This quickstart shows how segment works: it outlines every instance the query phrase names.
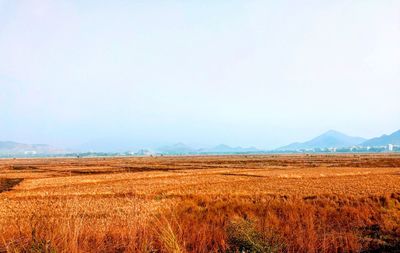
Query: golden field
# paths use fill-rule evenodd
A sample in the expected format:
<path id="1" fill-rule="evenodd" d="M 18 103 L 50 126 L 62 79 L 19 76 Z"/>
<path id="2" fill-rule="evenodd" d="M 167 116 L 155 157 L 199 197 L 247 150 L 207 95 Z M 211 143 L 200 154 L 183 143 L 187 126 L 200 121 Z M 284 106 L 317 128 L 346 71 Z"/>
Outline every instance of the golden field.
<path id="1" fill-rule="evenodd" d="M 400 250 L 400 154 L 357 155 L 270 155 L 153 157 L 111 158 L 0 159 L 0 252 L 380 252 Z"/>

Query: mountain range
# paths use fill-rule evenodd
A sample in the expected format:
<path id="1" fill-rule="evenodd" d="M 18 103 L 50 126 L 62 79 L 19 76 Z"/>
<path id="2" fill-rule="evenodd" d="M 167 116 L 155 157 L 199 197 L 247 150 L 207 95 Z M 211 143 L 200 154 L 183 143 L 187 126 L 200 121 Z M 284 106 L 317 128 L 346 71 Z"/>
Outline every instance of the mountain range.
<path id="1" fill-rule="evenodd" d="M 193 148 L 182 143 L 178 143 L 170 146 L 166 146 L 156 149 L 157 152 L 167 154 L 205 154 L 228 153 L 244 153 L 255 152 L 259 152 L 262 151 L 254 147 L 233 147 L 223 144 L 218 145 L 214 147 L 208 148 L 201 148 L 199 149 Z"/>
<path id="2" fill-rule="evenodd" d="M 345 148 L 357 146 L 360 147 L 382 147 L 391 144 L 400 146 L 400 130 L 397 131 L 389 135 L 382 135 L 382 136 L 370 139 L 366 139 L 359 137 L 350 136 L 334 130 L 330 130 L 310 140 L 303 142 L 296 142 L 279 148 L 270 152 L 278 152 L 304 150 L 334 148 Z M 157 154 L 155 153 L 177 155 L 181 154 L 227 154 L 250 153 L 258 153 L 269 152 L 253 147 L 233 147 L 223 144 L 207 148 L 194 148 L 182 143 L 178 143 L 173 145 L 164 146 L 150 150 L 146 149 L 146 153 Z M 9 141 L 0 141 L 0 156 L 19 155 L 40 155 L 65 154 L 69 152 L 64 149 L 56 148 L 52 146 L 44 144 L 26 144 Z M 120 152 L 129 151 L 129 149 L 124 149 L 124 146 L 120 146 L 111 147 L 106 145 L 107 148 L 112 148 L 114 151 L 100 149 L 98 152 Z M 93 145 L 89 145 L 78 152 L 86 152 L 93 149 Z M 118 147 L 121 151 L 116 151 L 115 147 Z"/>
<path id="3" fill-rule="evenodd" d="M 334 130 L 330 130 L 308 141 L 304 142 L 297 142 L 281 147 L 276 150 L 281 151 L 288 151 L 313 149 L 322 148 L 340 148 L 356 146 L 365 147 L 376 147 L 385 146 L 391 144 L 396 145 L 400 145 L 400 130 L 397 131 L 389 135 L 383 135 L 380 137 L 373 138 L 368 140 L 361 137 L 357 137 L 349 136 L 340 132 Z"/>
<path id="4" fill-rule="evenodd" d="M 214 147 L 206 149 L 200 149 L 199 151 L 206 153 L 244 153 L 255 152 L 259 152 L 262 151 L 254 147 L 239 147 L 241 146 L 233 147 L 223 144 L 221 144 Z"/>
<path id="5" fill-rule="evenodd" d="M 361 144 L 363 146 L 383 146 L 391 144 L 396 145 L 400 145 L 400 130 L 397 131 L 389 135 L 386 135 L 386 134 L 379 137 L 373 138 L 366 141 Z"/>
<path id="6" fill-rule="evenodd" d="M 49 145 L 43 144 L 26 144 L 9 141 L 0 141 L 0 154 L 3 155 L 22 155 L 43 154 L 58 154 L 65 153 L 65 150 L 54 147 Z"/>
<path id="7" fill-rule="evenodd" d="M 176 144 L 169 146 L 164 146 L 156 149 L 157 152 L 167 154 L 183 154 L 192 153 L 196 151 L 195 149 L 182 143 L 176 143 Z"/>

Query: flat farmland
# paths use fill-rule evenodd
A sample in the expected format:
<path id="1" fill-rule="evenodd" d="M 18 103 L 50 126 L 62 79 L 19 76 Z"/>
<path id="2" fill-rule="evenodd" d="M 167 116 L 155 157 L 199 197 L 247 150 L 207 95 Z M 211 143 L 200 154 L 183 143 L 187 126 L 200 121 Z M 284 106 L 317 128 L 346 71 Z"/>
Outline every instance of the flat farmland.
<path id="1" fill-rule="evenodd" d="M 352 154 L 348 155 L 274 155 L 143 157 L 104 158 L 0 159 L 0 252 L 214 252 L 343 252 L 394 251 L 400 249 L 400 154 Z"/>

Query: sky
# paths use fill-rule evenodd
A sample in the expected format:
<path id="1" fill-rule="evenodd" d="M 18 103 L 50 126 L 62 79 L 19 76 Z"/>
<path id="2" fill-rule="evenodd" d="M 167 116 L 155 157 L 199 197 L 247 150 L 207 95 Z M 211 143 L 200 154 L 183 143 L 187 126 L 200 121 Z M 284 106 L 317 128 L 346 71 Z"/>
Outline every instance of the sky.
<path id="1" fill-rule="evenodd" d="M 296 141 L 304 141 L 330 129 L 334 129 L 350 135 L 369 138 L 400 130 L 400 0 L 347 0 L 237 1 L 233 0 L 175 1 L 170 0 L 128 1 L 0 0 L 0 139 L 28 143 L 44 143 L 64 147 L 107 145 L 111 147 L 150 147 L 181 142 L 194 146 L 210 146 L 222 143 L 234 146 L 253 146 L 266 149 L 278 147 Z"/>

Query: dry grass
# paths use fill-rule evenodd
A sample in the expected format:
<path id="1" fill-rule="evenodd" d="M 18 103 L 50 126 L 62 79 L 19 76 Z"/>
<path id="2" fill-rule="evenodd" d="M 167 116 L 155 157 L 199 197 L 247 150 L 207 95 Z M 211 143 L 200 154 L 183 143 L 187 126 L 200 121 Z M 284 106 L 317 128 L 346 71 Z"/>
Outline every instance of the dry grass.
<path id="1" fill-rule="evenodd" d="M 161 157 L 66 159 L 0 159 L 0 252 L 215 252 L 351 252 L 381 250 L 393 251 L 400 248 L 400 155 L 319 155 L 259 156 Z"/>

